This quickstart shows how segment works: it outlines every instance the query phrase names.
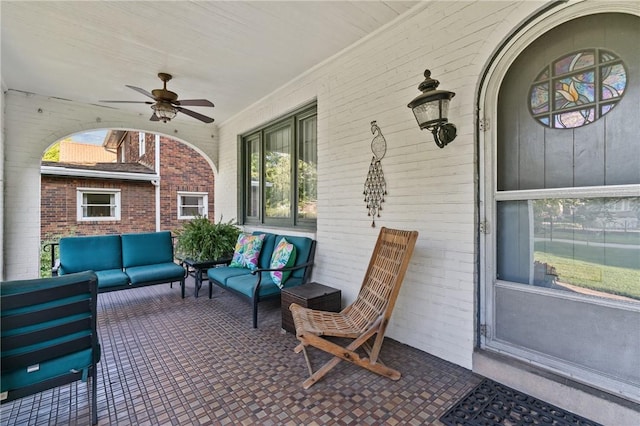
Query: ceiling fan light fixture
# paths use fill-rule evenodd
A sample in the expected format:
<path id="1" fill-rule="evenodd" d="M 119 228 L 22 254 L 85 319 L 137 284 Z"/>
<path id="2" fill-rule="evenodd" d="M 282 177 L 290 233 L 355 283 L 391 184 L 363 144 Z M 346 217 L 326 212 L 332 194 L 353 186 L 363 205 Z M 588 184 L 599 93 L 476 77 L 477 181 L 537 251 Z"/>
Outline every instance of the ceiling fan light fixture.
<path id="1" fill-rule="evenodd" d="M 185 106 L 214 107 L 213 103 L 206 99 L 196 99 L 178 100 L 178 95 L 174 92 L 167 90 L 167 82 L 172 79 L 172 75 L 165 73 L 159 73 L 158 76 L 163 83 L 163 89 L 154 89 L 151 93 L 144 89 L 129 85 L 125 86 L 154 100 L 154 102 L 148 101 L 124 101 L 116 100 L 112 101 L 106 100 L 100 102 L 127 103 L 142 103 L 150 105 L 153 112 L 149 121 L 161 121 L 165 123 L 176 117 L 177 113 L 179 112 L 196 119 L 204 123 L 213 123 L 214 119 L 192 110 L 185 108 Z"/>
<path id="2" fill-rule="evenodd" d="M 174 118 L 177 114 L 178 110 L 169 103 L 165 102 L 158 102 L 155 104 L 151 105 L 151 107 L 154 111 L 155 115 L 157 116 L 159 120 L 165 123 L 169 121 Z"/>

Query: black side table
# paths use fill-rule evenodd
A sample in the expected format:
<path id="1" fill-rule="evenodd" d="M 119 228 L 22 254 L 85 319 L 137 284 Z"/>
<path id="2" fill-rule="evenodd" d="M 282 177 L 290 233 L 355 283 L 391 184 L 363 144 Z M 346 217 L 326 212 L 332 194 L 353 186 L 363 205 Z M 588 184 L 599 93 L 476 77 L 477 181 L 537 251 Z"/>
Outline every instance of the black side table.
<path id="1" fill-rule="evenodd" d="M 194 276 L 195 280 L 195 297 L 197 298 L 200 289 L 202 285 L 203 279 L 203 274 L 210 268 L 229 264 L 231 260 L 231 257 L 227 257 L 214 260 L 197 261 L 188 258 L 181 261 L 182 266 L 184 267 L 188 274 Z"/>
<path id="2" fill-rule="evenodd" d="M 317 310 L 336 312 L 341 311 L 341 290 L 336 289 L 319 283 L 312 282 L 307 284 L 289 288 L 283 288 L 281 291 L 281 300 L 282 328 L 288 332 L 295 333 L 295 327 L 289 307 L 291 303 L 296 303 L 301 306 Z"/>

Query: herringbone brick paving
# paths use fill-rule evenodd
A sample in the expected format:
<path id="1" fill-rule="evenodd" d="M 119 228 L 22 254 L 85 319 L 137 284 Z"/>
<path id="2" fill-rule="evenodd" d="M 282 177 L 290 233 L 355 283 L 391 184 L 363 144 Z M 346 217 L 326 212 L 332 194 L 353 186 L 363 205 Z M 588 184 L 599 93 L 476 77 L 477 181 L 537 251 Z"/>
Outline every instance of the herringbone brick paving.
<path id="1" fill-rule="evenodd" d="M 402 372 L 402 378 L 395 382 L 345 362 L 341 363 L 321 381 L 308 390 L 303 390 L 301 384 L 308 374 L 303 355 L 292 352 L 297 343 L 294 335 L 282 332 L 279 302 L 261 303 L 258 329 L 252 329 L 250 307 L 244 301 L 219 289 L 214 289 L 214 298 L 209 301 L 204 290 L 196 300 L 193 294 L 193 278 L 187 279 L 187 297 L 182 300 L 178 286 L 158 285 L 131 290 L 100 294 L 98 323 L 102 352 L 98 370 L 98 417 L 100 425 L 435 425 L 441 424 L 437 419 L 462 396 L 483 379 L 467 370 L 387 338 L 381 352 L 382 360 Z M 0 415 L 1 425 L 90 425 L 88 385 L 80 382 L 37 394 L 2 406 Z M 308 350 L 315 367 L 327 360 L 327 355 L 312 348 Z"/>

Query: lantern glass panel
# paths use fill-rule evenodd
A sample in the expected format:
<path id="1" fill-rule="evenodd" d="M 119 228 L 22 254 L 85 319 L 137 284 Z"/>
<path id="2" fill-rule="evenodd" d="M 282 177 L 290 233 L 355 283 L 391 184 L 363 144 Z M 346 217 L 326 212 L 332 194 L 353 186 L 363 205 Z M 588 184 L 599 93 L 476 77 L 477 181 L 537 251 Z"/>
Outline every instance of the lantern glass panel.
<path id="1" fill-rule="evenodd" d="M 439 99 L 416 106 L 412 109 L 419 125 L 422 127 L 429 125 L 435 124 L 442 121 L 447 121 L 449 103 L 449 99 Z"/>

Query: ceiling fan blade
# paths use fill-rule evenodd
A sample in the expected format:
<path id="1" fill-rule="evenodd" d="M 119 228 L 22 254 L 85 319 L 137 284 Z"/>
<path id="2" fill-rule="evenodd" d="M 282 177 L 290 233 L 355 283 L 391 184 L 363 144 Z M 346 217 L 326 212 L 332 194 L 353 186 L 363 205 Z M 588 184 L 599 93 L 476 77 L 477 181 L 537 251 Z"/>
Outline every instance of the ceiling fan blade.
<path id="1" fill-rule="evenodd" d="M 125 86 L 138 92 L 152 99 L 156 100 L 156 99 L 152 94 L 145 90 L 141 88 L 129 85 L 125 85 Z"/>
<path id="2" fill-rule="evenodd" d="M 159 117 L 155 114 L 155 111 L 150 118 L 150 121 L 160 121 Z"/>
<path id="3" fill-rule="evenodd" d="M 175 105 L 184 106 L 195 106 L 210 107 L 214 107 L 214 104 L 208 100 L 204 99 L 193 99 L 189 100 L 178 100 L 174 102 L 171 102 Z"/>
<path id="4" fill-rule="evenodd" d="M 194 111 L 177 106 L 176 109 L 181 112 L 199 120 L 206 123 L 211 123 L 215 120 L 214 119 L 201 114 Z"/>
<path id="5" fill-rule="evenodd" d="M 101 100 L 98 102 L 113 103 L 138 103 L 151 105 L 155 102 L 147 101 L 126 101 L 108 100 Z"/>

